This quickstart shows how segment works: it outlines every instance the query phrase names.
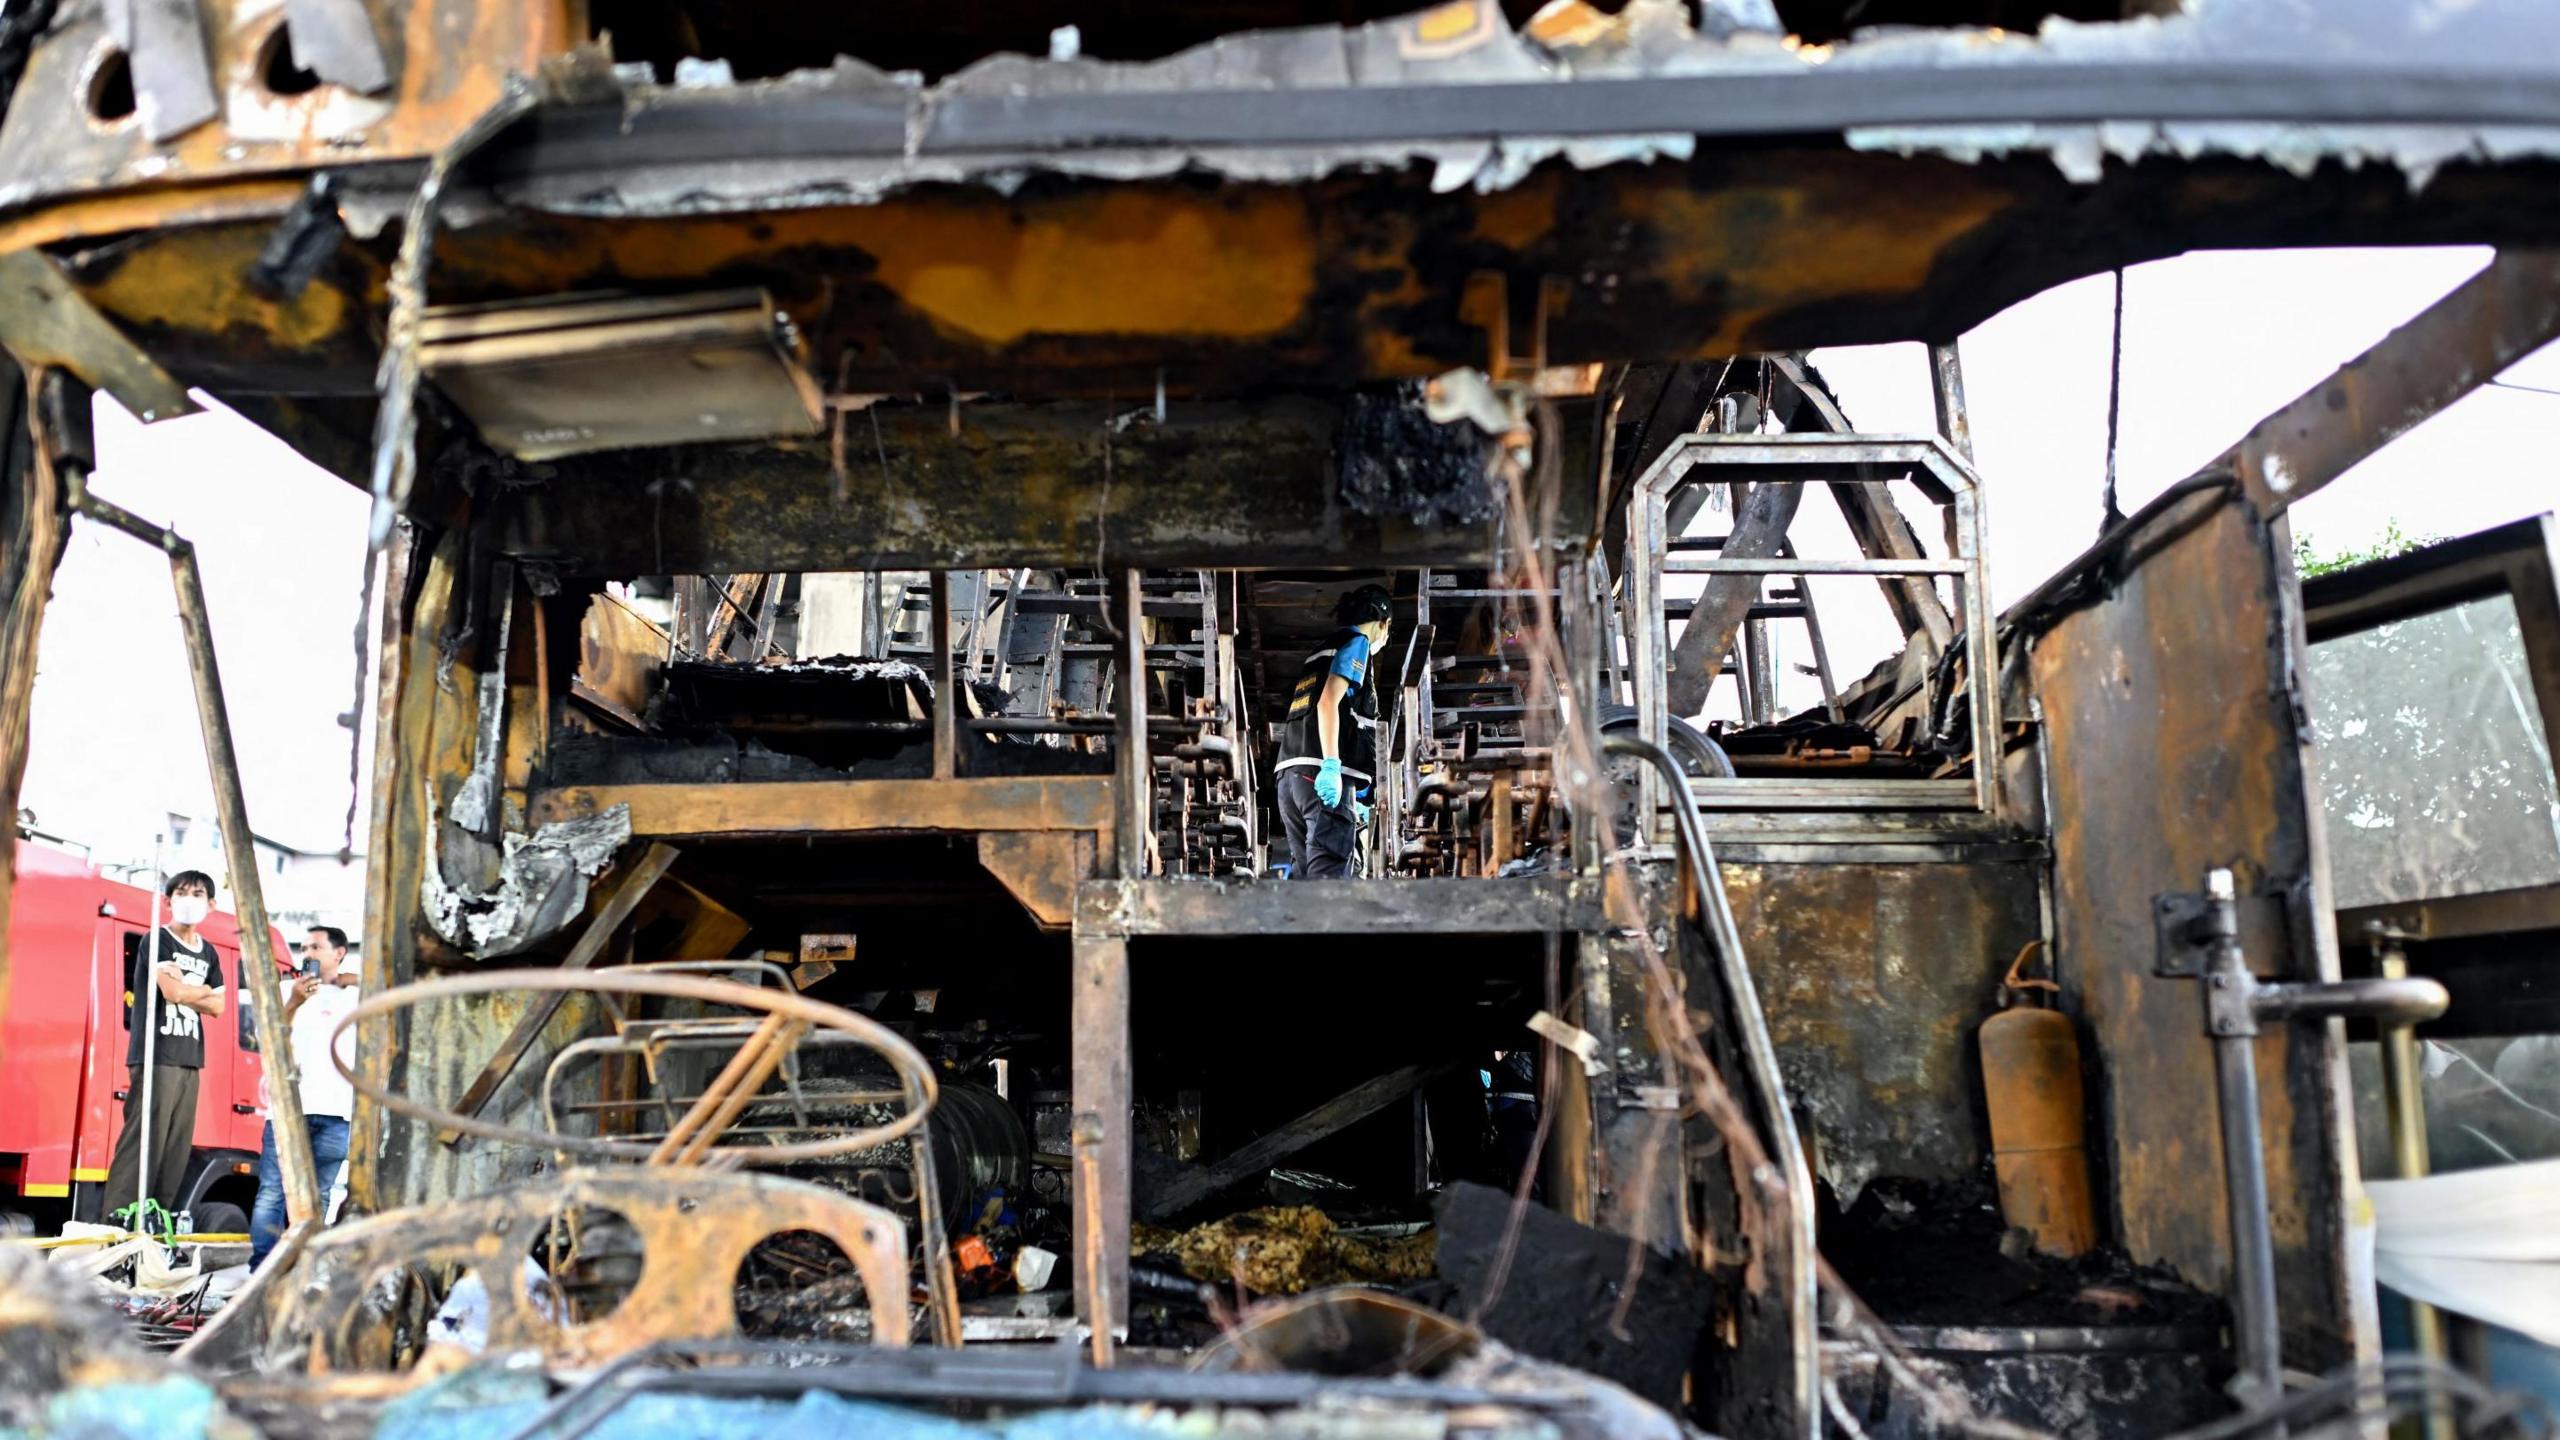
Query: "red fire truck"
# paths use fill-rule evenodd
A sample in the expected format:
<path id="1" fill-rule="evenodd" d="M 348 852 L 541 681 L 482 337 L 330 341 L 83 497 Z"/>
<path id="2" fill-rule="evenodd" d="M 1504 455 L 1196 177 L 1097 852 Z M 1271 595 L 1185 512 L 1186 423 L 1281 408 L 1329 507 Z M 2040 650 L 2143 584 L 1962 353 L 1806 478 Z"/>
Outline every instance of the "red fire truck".
<path id="1" fill-rule="evenodd" d="M 82 859 L 24 840 L 16 842 L 17 889 L 6 941 L 9 967 L 5 1011 L 0 1017 L 0 1207 L 20 1212 L 48 1231 L 65 1218 L 97 1220 L 109 1206 L 102 1191 L 123 1115 L 123 1097 L 129 1082 L 124 994 L 126 956 L 145 944 L 153 910 L 150 890 L 112 880 Z M 217 911 L 201 928 L 220 954 L 229 1007 L 205 1026 L 205 1057 L 191 1161 L 180 1201 L 202 1232 L 246 1231 L 264 1118 L 259 1104 L 261 1068 L 250 1001 L 241 980 L 237 924 L 232 914 Z M 271 954 L 289 955 L 279 935 Z"/>

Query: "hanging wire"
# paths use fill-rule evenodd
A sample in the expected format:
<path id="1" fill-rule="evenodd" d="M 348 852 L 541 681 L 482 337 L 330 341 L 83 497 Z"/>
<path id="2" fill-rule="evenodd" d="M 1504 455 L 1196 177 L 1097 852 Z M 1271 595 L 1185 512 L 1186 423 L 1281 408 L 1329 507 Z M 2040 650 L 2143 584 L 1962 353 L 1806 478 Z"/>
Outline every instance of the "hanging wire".
<path id="1" fill-rule="evenodd" d="M 2118 459 L 2123 359 L 2125 276 L 2120 266 L 2113 271 L 2113 317 L 2110 358 L 2105 465 L 2102 498 L 2102 517 L 2099 532 L 2102 537 L 2114 530 L 2125 518 L 2118 501 Z"/>

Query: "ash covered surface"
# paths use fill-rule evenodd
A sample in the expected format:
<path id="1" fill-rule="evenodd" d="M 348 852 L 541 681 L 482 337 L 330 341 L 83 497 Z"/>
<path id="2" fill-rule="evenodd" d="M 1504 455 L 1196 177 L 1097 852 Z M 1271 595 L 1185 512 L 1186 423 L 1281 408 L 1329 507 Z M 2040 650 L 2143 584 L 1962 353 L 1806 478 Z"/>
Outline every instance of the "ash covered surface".
<path id="1" fill-rule="evenodd" d="M 924 671 L 906 661 L 837 659 L 749 665 L 683 660 L 666 667 L 664 687 L 653 709 L 657 723 L 672 728 L 727 723 L 738 716 L 909 721 L 928 715 L 933 689 Z"/>
<path id="2" fill-rule="evenodd" d="M 1992 1176 L 1987 1171 L 1946 1183 L 1885 1176 L 1869 1183 L 1846 1214 L 1825 1214 L 1820 1249 L 1836 1270 L 1884 1321 L 1902 1325 L 2092 1326 L 2220 1323 L 2225 1313 L 2221 1298 L 2194 1289 L 2162 1267 L 2137 1265 L 2111 1245 L 2074 1259 L 2035 1254 L 2004 1225 Z"/>
<path id="3" fill-rule="evenodd" d="M 734 673 L 747 672 L 766 677 L 825 677 L 902 682 L 926 682 L 929 678 L 924 669 L 908 661 L 837 655 L 747 666 L 719 662 L 681 661 L 670 669 L 677 672 L 695 670 Z"/>
<path id="4" fill-rule="evenodd" d="M 0 1434 L 100 1437 L 148 1434 L 167 1440 L 252 1440 L 256 1435 L 229 1412 L 202 1378 L 161 1356 L 148 1353 L 135 1334 L 87 1283 L 47 1263 L 44 1254 L 21 1246 L 0 1246 Z"/>
<path id="5" fill-rule="evenodd" d="M 1406 382 L 1387 389 L 1355 393 L 1345 407 L 1336 445 L 1341 497 L 1351 509 L 1369 516 L 1404 516 L 1426 526 L 1478 524 L 1491 519 L 1500 504 L 1488 465 L 1494 442 L 1470 421 L 1435 422 L 1423 411 L 1421 382 Z"/>

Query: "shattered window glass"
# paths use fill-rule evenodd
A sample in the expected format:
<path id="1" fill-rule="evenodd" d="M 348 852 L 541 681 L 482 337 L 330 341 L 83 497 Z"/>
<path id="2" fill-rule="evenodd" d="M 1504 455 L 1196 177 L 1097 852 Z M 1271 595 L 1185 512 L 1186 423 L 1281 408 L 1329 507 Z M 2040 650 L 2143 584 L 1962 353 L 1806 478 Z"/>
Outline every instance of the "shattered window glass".
<path id="1" fill-rule="evenodd" d="M 2532 1035 L 2419 1041 L 2420 1081 L 2428 1135 L 2430 1171 L 2441 1173 L 2560 1158 L 2560 1036 Z M 2371 1041 L 2349 1045 L 2350 1072 L 2363 1173 L 2370 1179 L 2394 1174 L 2387 1108 L 2382 1088 L 2379 1046 Z"/>
<path id="2" fill-rule="evenodd" d="M 2317 763 L 2327 824 L 2335 904 L 2342 908 L 2560 883 L 2560 800 L 2548 737 L 2527 673 L 2521 625 L 2512 599 L 2502 593 L 2325 640 L 2311 647 L 2309 685 Z"/>

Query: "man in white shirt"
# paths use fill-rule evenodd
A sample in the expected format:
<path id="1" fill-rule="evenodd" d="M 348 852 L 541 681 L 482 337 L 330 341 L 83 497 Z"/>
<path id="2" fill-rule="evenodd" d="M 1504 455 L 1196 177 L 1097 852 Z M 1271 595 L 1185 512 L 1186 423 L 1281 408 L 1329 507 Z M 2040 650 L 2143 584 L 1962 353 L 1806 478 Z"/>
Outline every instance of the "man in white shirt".
<path id="1" fill-rule="evenodd" d="M 354 1090 L 332 1059 L 331 1042 L 339 1023 L 358 1003 L 357 976 L 347 957 L 347 936 L 335 926 L 312 927 L 302 948 L 304 971 L 287 993 L 285 1007 L 304 1114 L 324 1208 L 344 1169 Z M 259 1187 L 251 1222 L 252 1264 L 262 1264 L 286 1226 L 287 1211 L 272 1119 L 265 1128 L 258 1170 Z M 352 1067 L 352 1032 L 337 1041 L 336 1054 Z"/>

